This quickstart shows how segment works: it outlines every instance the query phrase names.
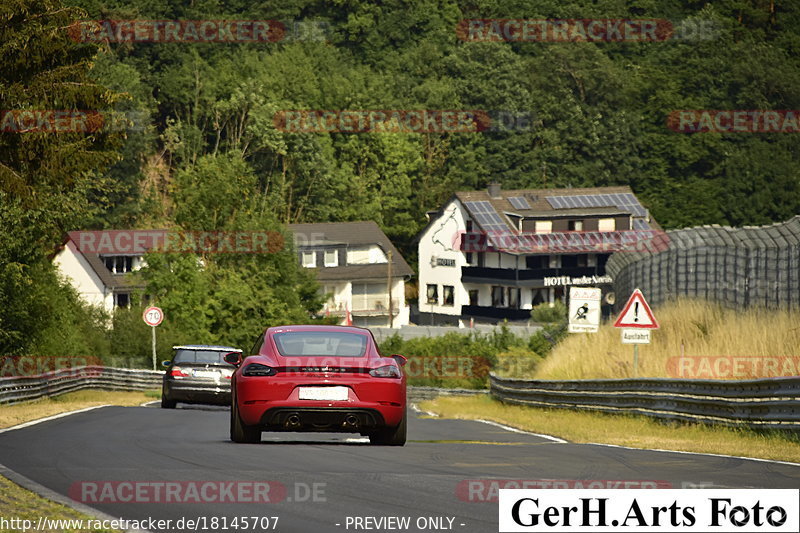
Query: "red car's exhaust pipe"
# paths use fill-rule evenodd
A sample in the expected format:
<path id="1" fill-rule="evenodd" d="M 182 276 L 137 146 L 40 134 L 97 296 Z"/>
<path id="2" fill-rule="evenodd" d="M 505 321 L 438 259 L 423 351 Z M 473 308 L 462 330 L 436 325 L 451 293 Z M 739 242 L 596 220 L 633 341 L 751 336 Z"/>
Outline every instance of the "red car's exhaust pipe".
<path id="1" fill-rule="evenodd" d="M 291 414 L 291 415 L 287 417 L 285 425 L 290 428 L 295 428 L 300 426 L 300 419 L 299 415 L 295 414 Z"/>
<path id="2" fill-rule="evenodd" d="M 345 418 L 345 424 L 346 426 L 357 427 L 359 424 L 359 420 L 357 416 L 353 414 L 348 414 Z"/>

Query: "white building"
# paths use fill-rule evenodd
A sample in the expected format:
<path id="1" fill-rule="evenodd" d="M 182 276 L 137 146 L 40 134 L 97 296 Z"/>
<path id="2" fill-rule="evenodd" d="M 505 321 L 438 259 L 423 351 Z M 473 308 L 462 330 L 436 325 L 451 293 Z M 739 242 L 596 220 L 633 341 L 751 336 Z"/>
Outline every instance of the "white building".
<path id="1" fill-rule="evenodd" d="M 91 304 L 99 306 L 111 313 L 117 307 L 126 307 L 130 305 L 132 291 L 144 288 L 144 284 L 134 277 L 124 275 L 139 270 L 143 265 L 142 253 L 112 254 L 104 254 L 81 252 L 72 239 L 68 239 L 57 252 L 53 260 L 57 269 L 70 283 L 84 300 Z"/>
<path id="2" fill-rule="evenodd" d="M 405 282 L 414 273 L 401 255 L 374 221 L 359 222 L 292 224 L 288 227 L 294 233 L 295 245 L 301 266 L 314 269 L 322 292 L 328 297 L 320 314 L 339 316 L 341 324 L 350 323 L 357 326 L 398 327 L 409 324 L 409 308 L 405 300 Z"/>
<path id="3" fill-rule="evenodd" d="M 428 223 L 418 237 L 419 263 L 419 324 L 463 325 L 471 319 L 480 322 L 528 320 L 533 306 L 565 299 L 570 285 L 602 287 L 608 305 L 613 301 L 612 280 L 605 272 L 605 264 L 611 252 L 596 252 L 603 247 L 558 244 L 566 237 L 580 243 L 596 239 L 612 241 L 633 231 L 651 231 L 660 229 L 627 186 L 577 189 L 502 190 L 498 184 L 491 184 L 487 190 L 458 192 L 438 211 L 428 213 Z"/>

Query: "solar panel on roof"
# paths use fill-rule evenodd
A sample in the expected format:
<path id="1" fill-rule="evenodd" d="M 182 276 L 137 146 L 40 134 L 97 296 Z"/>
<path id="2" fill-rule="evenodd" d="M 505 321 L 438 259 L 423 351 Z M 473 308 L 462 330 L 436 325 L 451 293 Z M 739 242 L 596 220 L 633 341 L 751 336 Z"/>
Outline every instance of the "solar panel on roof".
<path id="1" fill-rule="evenodd" d="M 610 194 L 555 196 L 546 197 L 547 202 L 555 209 L 576 208 L 609 207 L 613 206 L 630 213 L 638 217 L 646 216 L 647 211 L 640 203 L 634 194 L 628 193 L 616 193 Z"/>
<path id="2" fill-rule="evenodd" d="M 465 205 L 472 214 L 474 219 L 486 233 L 490 244 L 497 247 L 502 247 L 501 237 L 512 234 L 505 222 L 495 210 L 493 206 L 487 201 L 475 201 L 473 202 L 465 202 Z"/>
<path id="3" fill-rule="evenodd" d="M 641 219 L 634 219 L 633 222 L 633 226 L 634 230 L 650 230 L 651 228 L 650 224 L 645 220 Z"/>
<path id="4" fill-rule="evenodd" d="M 527 200 L 523 197 L 519 196 L 509 197 L 508 199 L 512 206 L 518 209 L 530 209 L 530 206 Z"/>

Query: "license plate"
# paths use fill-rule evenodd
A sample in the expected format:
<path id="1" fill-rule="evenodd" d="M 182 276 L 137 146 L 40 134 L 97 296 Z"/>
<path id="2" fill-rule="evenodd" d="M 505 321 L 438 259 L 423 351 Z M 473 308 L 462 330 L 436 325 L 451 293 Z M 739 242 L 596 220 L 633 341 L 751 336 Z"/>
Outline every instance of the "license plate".
<path id="1" fill-rule="evenodd" d="M 219 373 L 215 371 L 201 370 L 195 370 L 193 374 L 195 376 L 193 377 L 204 378 L 213 378 L 215 379 L 219 377 Z"/>
<path id="2" fill-rule="evenodd" d="M 340 386 L 327 386 L 325 387 L 300 387 L 298 392 L 300 400 L 319 400 L 340 401 L 348 399 L 348 387 Z"/>

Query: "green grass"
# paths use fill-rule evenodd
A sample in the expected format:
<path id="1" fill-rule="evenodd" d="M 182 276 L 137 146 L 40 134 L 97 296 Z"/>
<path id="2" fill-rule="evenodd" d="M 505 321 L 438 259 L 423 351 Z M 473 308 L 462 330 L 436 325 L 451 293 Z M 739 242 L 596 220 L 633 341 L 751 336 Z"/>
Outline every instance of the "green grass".
<path id="1" fill-rule="evenodd" d="M 646 417 L 598 414 L 556 409 L 542 409 L 501 403 L 487 396 L 459 397 L 442 396 L 437 399 L 421 403 L 419 408 L 435 413 L 444 418 L 475 419 L 489 420 L 527 431 L 551 435 L 576 443 L 604 443 L 640 448 L 674 450 L 800 462 L 800 440 L 785 433 L 773 432 L 762 433 L 744 429 L 717 427 L 695 424 L 665 424 Z"/>

